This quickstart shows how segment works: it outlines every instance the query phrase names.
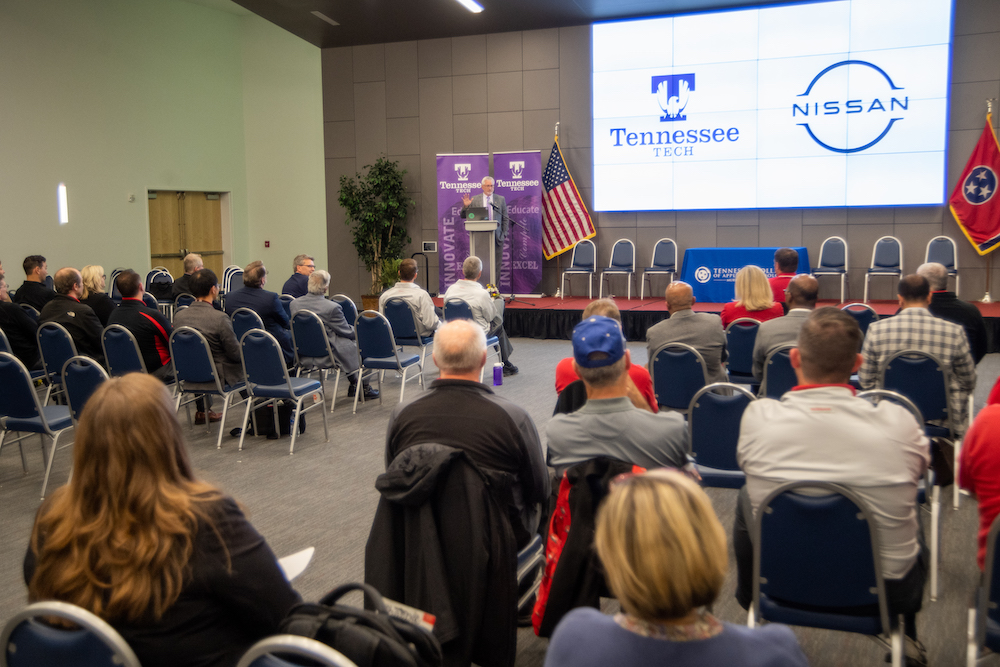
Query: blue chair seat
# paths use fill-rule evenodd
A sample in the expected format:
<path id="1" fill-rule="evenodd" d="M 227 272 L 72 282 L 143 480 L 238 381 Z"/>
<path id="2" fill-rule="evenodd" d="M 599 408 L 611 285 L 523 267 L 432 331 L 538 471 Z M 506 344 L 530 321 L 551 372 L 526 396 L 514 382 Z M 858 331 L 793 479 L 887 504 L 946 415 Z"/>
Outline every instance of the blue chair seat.
<path id="1" fill-rule="evenodd" d="M 945 427 L 939 426 L 932 424 L 925 424 L 925 433 L 928 438 L 939 437 L 951 439 L 952 435 L 951 430 Z"/>
<path id="2" fill-rule="evenodd" d="M 294 377 L 288 379 L 294 396 L 298 397 L 319 391 L 322 386 L 319 380 L 308 378 Z M 287 397 L 289 392 L 289 384 L 282 383 L 277 385 L 254 385 L 253 392 L 255 396 L 267 398 L 276 398 Z"/>
<path id="3" fill-rule="evenodd" d="M 383 370 L 393 370 L 397 369 L 397 357 L 387 357 L 375 358 L 369 357 L 362 360 L 364 368 Z M 408 367 L 419 362 L 419 355 L 411 354 L 412 355 L 399 356 L 398 361 L 399 366 L 404 367 Z"/>
<path id="4" fill-rule="evenodd" d="M 395 339 L 396 344 L 400 346 L 414 346 L 427 345 L 433 342 L 433 336 L 408 337 L 406 338 L 396 336 Z"/>
<path id="5" fill-rule="evenodd" d="M 696 465 L 697 470 L 702 479 L 703 486 L 708 486 L 714 488 L 722 488 L 739 489 L 743 487 L 745 483 L 745 474 L 739 470 L 728 470 L 712 468 L 706 466 Z"/>
<path id="6" fill-rule="evenodd" d="M 878 615 L 870 616 L 860 616 L 832 613 L 827 608 L 823 610 L 806 608 L 798 609 L 785 603 L 777 604 L 766 595 L 760 594 L 760 606 L 762 617 L 772 622 L 801 626 L 856 633 L 875 636 L 882 634 L 883 630 L 881 621 Z"/>
<path id="7" fill-rule="evenodd" d="M 54 431 L 64 429 L 73 425 L 68 406 L 44 406 L 42 410 L 50 429 Z M 39 417 L 25 418 L 18 418 L 8 417 L 7 422 L 7 429 L 11 431 L 24 432 L 45 433 L 46 431 Z"/>
<path id="8" fill-rule="evenodd" d="M 624 273 L 632 273 L 634 268 L 628 267 L 615 267 L 611 267 L 603 268 L 601 272 L 610 273 L 615 273 L 619 272 Z"/>
<path id="9" fill-rule="evenodd" d="M 897 267 L 873 267 L 868 269 L 868 273 L 875 274 L 898 274 L 902 271 Z"/>
<path id="10" fill-rule="evenodd" d="M 488 336 L 487 339 L 486 343 L 487 347 L 490 347 L 495 346 L 499 344 L 499 341 L 497 336 Z"/>

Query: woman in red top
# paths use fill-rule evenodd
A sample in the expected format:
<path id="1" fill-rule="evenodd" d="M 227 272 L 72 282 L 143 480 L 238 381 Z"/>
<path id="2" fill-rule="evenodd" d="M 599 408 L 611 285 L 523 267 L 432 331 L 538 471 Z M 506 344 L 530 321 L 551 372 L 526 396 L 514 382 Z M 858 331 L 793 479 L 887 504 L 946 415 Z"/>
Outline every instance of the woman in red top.
<path id="1" fill-rule="evenodd" d="M 784 312 L 781 304 L 774 301 L 771 289 L 765 274 L 759 266 L 749 265 L 738 271 L 735 282 L 735 292 L 736 300 L 725 305 L 721 313 L 723 328 L 738 318 L 749 318 L 762 322 L 782 316 Z"/>

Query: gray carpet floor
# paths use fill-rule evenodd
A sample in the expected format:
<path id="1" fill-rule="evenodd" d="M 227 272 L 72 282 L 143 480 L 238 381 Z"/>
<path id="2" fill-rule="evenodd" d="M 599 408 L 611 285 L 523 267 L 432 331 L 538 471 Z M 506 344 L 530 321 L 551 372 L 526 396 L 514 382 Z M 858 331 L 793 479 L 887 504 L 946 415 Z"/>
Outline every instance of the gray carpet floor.
<path id="1" fill-rule="evenodd" d="M 317 410 L 308 417 L 307 432 L 298 438 L 294 456 L 288 454 L 289 439 L 272 440 L 248 437 L 243 452 L 237 451 L 237 440 L 226 434 L 220 451 L 215 446 L 216 430 L 186 426 L 191 457 L 200 475 L 237 499 L 278 556 L 315 545 L 314 561 L 294 585 L 306 600 L 315 600 L 340 583 L 363 580 L 364 547 L 378 500 L 373 481 L 384 468 L 384 438 L 389 413 L 399 401 L 400 380 L 388 376 L 383 384 L 383 401 L 364 404 L 354 416 L 342 382 L 335 412 L 329 415 L 330 440 L 324 443 L 322 423 Z M 941 518 L 940 598 L 933 602 L 925 594 L 924 611 L 918 616 L 918 630 L 929 651 L 931 665 L 942 667 L 964 664 L 968 604 L 979 574 L 975 562 L 977 517 L 975 500 L 963 495 L 960 510 L 951 509 L 949 487 Z M 43 468 L 37 438 L 26 442 L 30 471 L 23 475 L 18 452 L 6 447 L 0 459 L 0 529 L 4 538 L 0 545 L 0 621 L 4 621 L 27 602 L 21 566 L 39 499 Z M 542 434 L 555 402 L 554 370 L 558 361 L 572 352 L 568 341 L 516 339 L 512 361 L 522 369 L 519 375 L 507 378 L 497 392 L 528 410 Z M 882 663 L 884 651 L 869 639 L 840 633 L 795 628 L 796 633 L 812 665 L 828 667 Z M 542 665 L 547 644 L 528 628 L 518 631 L 518 667 Z M 743 624 L 747 616 L 734 601 L 735 568 L 730 554 L 730 575 L 713 610 L 722 620 Z M 1000 354 L 989 355 L 980 365 L 976 409 L 981 408 L 1000 371 Z M 709 489 L 708 493 L 728 534 L 732 524 L 736 491 Z M 66 481 L 71 466 L 71 450 L 59 451 L 52 471 L 51 488 Z M 634 363 L 644 364 L 647 356 L 643 344 L 629 343 Z M 406 396 L 411 399 L 422 390 L 415 383 L 407 383 Z M 429 356 L 424 375 L 429 379 L 437 375 Z M 238 424 L 239 417 L 231 415 L 225 426 L 226 432 Z M 612 611 L 617 604 L 606 600 L 605 611 Z M 925 516 L 925 529 L 929 531 L 929 516 Z"/>

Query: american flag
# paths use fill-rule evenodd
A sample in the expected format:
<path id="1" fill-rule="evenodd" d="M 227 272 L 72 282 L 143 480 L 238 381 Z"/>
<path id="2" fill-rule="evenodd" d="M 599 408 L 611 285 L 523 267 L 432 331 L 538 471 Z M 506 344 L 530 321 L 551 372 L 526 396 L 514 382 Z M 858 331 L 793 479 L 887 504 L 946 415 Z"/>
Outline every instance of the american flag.
<path id="1" fill-rule="evenodd" d="M 588 212 L 567 169 L 556 139 L 553 146 L 543 177 L 544 194 L 542 198 L 543 210 L 543 241 L 542 248 L 545 259 L 550 259 L 572 248 L 578 241 L 594 237 L 596 232 Z"/>

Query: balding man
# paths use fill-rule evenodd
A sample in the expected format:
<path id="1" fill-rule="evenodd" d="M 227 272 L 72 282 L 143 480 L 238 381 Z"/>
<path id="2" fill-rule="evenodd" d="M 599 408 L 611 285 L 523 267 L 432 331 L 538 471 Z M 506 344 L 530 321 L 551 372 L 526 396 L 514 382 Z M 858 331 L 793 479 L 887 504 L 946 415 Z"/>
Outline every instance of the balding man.
<path id="1" fill-rule="evenodd" d="M 519 548 L 523 547 L 537 530 L 540 516 L 540 506 L 549 496 L 549 478 L 537 429 L 530 416 L 524 409 L 494 394 L 491 388 L 477 381 L 486 361 L 486 337 L 482 328 L 468 320 L 454 320 L 443 325 L 436 333 L 432 357 L 440 372 L 439 379 L 433 381 L 428 389 L 411 402 L 397 406 L 390 418 L 387 434 L 386 461 L 387 466 L 401 452 L 415 445 L 437 443 L 465 451 L 471 460 L 489 475 L 497 475 L 512 486 L 512 504 L 509 512 Z"/>
<path id="2" fill-rule="evenodd" d="M 782 345 L 794 344 L 802 326 L 816 306 L 818 295 L 818 282 L 812 275 L 802 274 L 796 276 L 789 281 L 785 290 L 785 295 L 789 310 L 786 316 L 767 321 L 760 324 L 754 345 L 752 374 L 755 379 L 761 380 L 767 355 Z"/>
<path id="3" fill-rule="evenodd" d="M 940 263 L 932 262 L 920 265 L 916 272 L 928 281 L 931 291 L 931 301 L 927 309 L 933 316 L 961 325 L 965 331 L 974 362 L 978 364 L 987 352 L 987 336 L 984 318 L 977 307 L 958 298 L 955 292 L 947 290 L 947 268 Z"/>
<path id="4" fill-rule="evenodd" d="M 714 314 L 693 312 L 692 308 L 696 301 L 690 285 L 681 281 L 676 281 L 669 284 L 666 290 L 666 303 L 670 317 L 647 330 L 647 348 L 648 358 L 651 362 L 659 348 L 669 343 L 683 343 L 693 347 L 703 356 L 710 382 L 724 382 L 729 380 L 724 363 L 727 358 L 726 338 L 720 317 Z"/>
<path id="5" fill-rule="evenodd" d="M 204 267 L 202 256 L 195 253 L 189 253 L 184 257 L 183 262 L 184 274 L 176 279 L 171 288 L 172 297 L 175 299 L 182 294 L 191 294 L 191 289 L 190 285 L 191 275 Z"/>
<path id="6" fill-rule="evenodd" d="M 506 334 L 503 324 L 504 300 L 492 298 L 487 290 L 478 282 L 482 272 L 482 262 L 478 257 L 470 256 L 464 260 L 462 268 L 464 278 L 457 281 L 450 286 L 444 295 L 443 299 L 446 305 L 449 299 L 458 299 L 468 303 L 474 320 L 483 329 L 487 336 L 498 336 L 504 376 L 517 374 L 519 369 L 508 360 L 513 349 Z"/>
<path id="7" fill-rule="evenodd" d="M 78 353 L 91 357 L 103 363 L 104 357 L 101 342 L 102 324 L 92 308 L 80 302 L 80 295 L 82 291 L 82 279 L 79 271 L 71 267 L 59 269 L 54 277 L 55 296 L 42 308 L 39 318 L 39 325 L 49 322 L 55 322 L 63 326 L 73 338 Z"/>

